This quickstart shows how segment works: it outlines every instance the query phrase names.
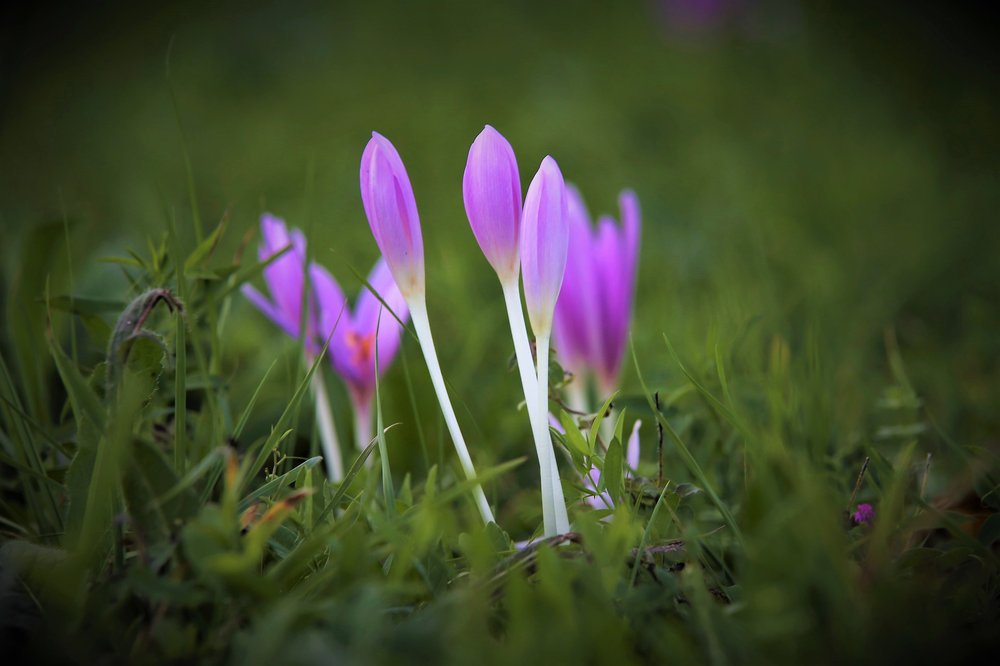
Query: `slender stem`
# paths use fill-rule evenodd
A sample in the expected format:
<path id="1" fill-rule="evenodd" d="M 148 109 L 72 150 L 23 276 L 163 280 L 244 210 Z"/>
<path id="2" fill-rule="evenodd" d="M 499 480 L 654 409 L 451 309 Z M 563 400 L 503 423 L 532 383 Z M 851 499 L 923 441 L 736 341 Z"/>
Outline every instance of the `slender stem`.
<path id="1" fill-rule="evenodd" d="M 421 294 L 408 299 L 410 314 L 443 415 L 464 472 L 469 479 L 475 479 L 476 473 L 469 452 L 460 429 L 446 389 L 433 341 L 424 296 Z M 479 510 L 485 523 L 496 522 L 481 486 L 477 484 L 473 492 Z"/>
<path id="2" fill-rule="evenodd" d="M 355 443 L 358 451 L 364 451 L 372 440 L 373 436 L 372 422 L 371 398 L 366 402 L 363 399 L 354 401 L 353 407 L 354 417 L 354 427 Z M 367 465 L 371 459 L 371 456 L 366 461 Z"/>
<path id="3" fill-rule="evenodd" d="M 313 375 L 311 382 L 316 404 L 316 415 L 329 481 L 340 482 L 344 476 L 344 472 L 339 443 L 337 438 L 333 415 L 331 410 L 325 385 L 321 373 L 317 371 Z"/>
<path id="4" fill-rule="evenodd" d="M 569 522 L 550 433 L 547 426 L 548 402 L 548 358 L 549 334 L 547 333 L 536 334 L 536 351 L 538 380 L 537 413 L 542 417 L 539 421 L 544 429 L 544 433 L 539 432 L 537 436 L 543 436 L 547 445 L 550 469 L 550 481 L 552 489 L 552 497 L 557 533 L 562 535 L 570 530 Z"/>
<path id="5" fill-rule="evenodd" d="M 518 289 L 517 280 L 502 282 L 502 288 L 526 405 L 540 469 L 540 483 L 543 513 L 543 529 L 546 538 L 556 536 L 555 510 L 553 498 L 551 465 L 549 435 L 545 421 L 539 426 L 537 405 L 538 381 L 534 368 Z"/>
<path id="6" fill-rule="evenodd" d="M 571 410 L 581 413 L 587 413 L 589 409 L 587 398 L 586 385 L 586 377 L 583 373 L 574 371 L 574 375 L 572 379 L 565 387 L 568 405 Z"/>

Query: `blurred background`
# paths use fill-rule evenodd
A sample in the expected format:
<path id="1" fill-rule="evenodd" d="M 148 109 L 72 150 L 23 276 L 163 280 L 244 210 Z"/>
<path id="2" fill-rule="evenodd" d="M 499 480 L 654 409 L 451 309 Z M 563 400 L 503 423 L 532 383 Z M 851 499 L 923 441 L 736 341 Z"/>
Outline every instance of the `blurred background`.
<path id="1" fill-rule="evenodd" d="M 217 254 L 222 265 L 256 241 L 257 216 L 266 209 L 307 231 L 313 254 L 353 293 L 377 254 L 358 197 L 358 163 L 371 129 L 387 135 L 401 152 L 414 185 L 425 237 L 431 318 L 446 374 L 465 404 L 459 417 L 495 442 L 480 456 L 497 461 L 527 452 L 524 418 L 508 416 L 520 397 L 515 374 L 496 382 L 511 353 L 498 285 L 467 227 L 461 197 L 461 178 L 469 145 L 486 122 L 498 128 L 515 146 L 525 186 L 544 155 L 553 154 L 595 213 L 615 213 L 617 192 L 631 186 L 643 203 L 644 225 L 634 331 L 637 351 L 653 389 L 672 389 L 682 381 L 661 340 L 665 332 L 694 371 L 712 374 L 717 346 L 752 400 L 752 377 L 766 368 L 777 343 L 810 380 L 831 428 L 814 445 L 818 455 L 870 433 L 878 398 L 890 379 L 884 332 L 895 331 L 914 385 L 943 429 L 966 442 L 995 443 L 1000 420 L 997 379 L 1000 368 L 1000 230 L 997 22 L 975 3 L 878 3 L 673 0 L 626 2 L 366 2 L 15 3 L 3 10 L 0 53 L 0 215 L 4 317 L 23 319 L 40 336 L 44 321 L 42 290 L 125 301 L 129 286 L 121 268 L 100 258 L 147 252 L 147 238 L 158 242 L 174 215 L 187 249 L 194 246 L 185 161 L 186 151 L 206 230 L 228 213 L 230 224 Z M 235 299 L 226 334 L 228 362 L 223 370 L 238 412 L 277 353 L 287 358 L 285 380 L 268 383 L 258 433 L 280 411 L 294 381 L 295 345 L 241 299 Z M 51 370 L 19 353 L 42 338 L 4 333 L 3 342 L 25 380 L 42 382 Z M 398 362 L 386 383 L 388 421 L 412 421 Z M 420 402 L 431 395 L 414 345 L 406 349 Z M 335 387 L 340 424 L 349 423 L 340 385 Z M 637 388 L 630 361 L 623 379 L 627 394 Z M 430 441 L 440 441 L 440 424 L 423 423 Z M 81 352 L 99 358 L 101 342 Z"/>

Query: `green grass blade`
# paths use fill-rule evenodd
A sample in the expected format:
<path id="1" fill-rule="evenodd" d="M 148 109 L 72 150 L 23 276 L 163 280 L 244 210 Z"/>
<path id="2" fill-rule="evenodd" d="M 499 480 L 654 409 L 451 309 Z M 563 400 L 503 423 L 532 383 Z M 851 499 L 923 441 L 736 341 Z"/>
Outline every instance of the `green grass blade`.
<path id="1" fill-rule="evenodd" d="M 242 499 L 239 506 L 240 510 L 244 510 L 259 498 L 272 495 L 291 484 L 302 470 L 311 469 L 323 460 L 322 456 L 315 456 L 301 463 L 290 470 L 260 486 Z"/>
<path id="2" fill-rule="evenodd" d="M 271 431 L 254 458 L 253 463 L 245 470 L 240 483 L 240 488 L 245 488 L 246 484 L 262 469 L 268 457 L 277 446 L 280 441 L 284 436 L 286 425 L 297 408 L 308 389 L 313 376 L 326 356 L 328 340 L 322 350 L 316 357 L 277 421 L 272 427 Z M 248 451 L 247 456 L 252 455 L 252 451 Z"/>
<path id="3" fill-rule="evenodd" d="M 359 454 L 345 475 L 333 496 L 316 518 L 314 523 L 314 527 L 320 525 L 327 515 L 337 508 L 342 501 L 354 480 L 360 472 L 365 467 L 365 462 L 378 445 L 377 437 Z"/>
<path id="4" fill-rule="evenodd" d="M 276 358 L 271 364 L 257 385 L 251 397 L 240 416 L 233 431 L 233 439 L 238 441 L 251 415 L 259 397 L 261 390 L 265 384 L 268 377 L 276 365 L 278 361 Z"/>
<path id="5" fill-rule="evenodd" d="M 637 378 L 651 410 L 659 423 L 674 442 L 679 453 L 687 466 L 718 510 L 738 541 L 742 545 L 744 540 L 740 529 L 732 513 L 715 491 L 707 476 L 690 451 L 660 410 L 656 408 L 655 401 L 644 380 L 641 371 L 632 341 L 630 339 L 630 347 Z"/>

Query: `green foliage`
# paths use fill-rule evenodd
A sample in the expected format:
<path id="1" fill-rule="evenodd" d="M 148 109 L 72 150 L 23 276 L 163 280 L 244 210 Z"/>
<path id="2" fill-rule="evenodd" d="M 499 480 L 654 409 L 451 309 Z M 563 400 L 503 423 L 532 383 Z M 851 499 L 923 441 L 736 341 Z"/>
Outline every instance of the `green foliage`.
<path id="1" fill-rule="evenodd" d="M 998 617 L 997 515 L 967 521 L 952 503 L 927 495 L 929 460 L 917 463 L 927 429 L 874 427 L 871 440 L 841 452 L 839 468 L 791 445 L 787 437 L 809 413 L 786 392 L 794 366 L 783 343 L 772 341 L 762 371 L 725 372 L 719 346 L 699 373 L 682 361 L 669 340 L 663 354 L 692 390 L 675 389 L 662 400 L 648 390 L 638 355 L 634 355 L 641 396 L 610 396 L 594 415 L 560 413 L 563 470 L 573 508 L 574 533 L 518 547 L 504 529 L 523 498 L 499 495 L 501 525 L 480 526 L 469 497 L 472 484 L 448 466 L 419 473 L 391 465 L 385 453 L 402 445 L 398 428 L 385 427 L 378 399 L 379 432 L 339 485 L 324 481 L 320 456 L 306 456 L 310 418 L 299 409 L 312 374 L 322 370 L 321 356 L 308 369 L 298 366 L 287 402 L 272 424 L 256 423 L 255 407 L 272 374 L 273 362 L 232 419 L 226 382 L 209 369 L 219 366 L 207 308 L 224 308 L 233 291 L 212 289 L 220 274 L 208 266 L 199 277 L 184 270 L 186 304 L 160 286 L 135 296 L 112 327 L 105 355 L 87 367 L 69 357 L 51 334 L 48 349 L 67 403 L 68 442 L 60 442 L 23 414 L 16 385 L 8 382 L 4 401 L 5 453 L 16 473 L 13 499 L 5 500 L 4 524 L 14 528 L 1 551 L 9 598 L 30 593 L 45 614 L 26 613 L 19 649 L 42 651 L 41 637 L 56 631 L 76 657 L 161 662 L 193 659 L 250 663 L 344 659 L 369 663 L 515 663 L 531 660 L 636 663 L 681 659 L 717 663 L 863 660 L 907 636 L 906 623 L 882 616 L 888 608 L 924 628 L 943 615 L 948 632 L 962 625 L 968 654 L 991 642 L 989 627 Z M 952 492 L 994 492 L 997 462 L 953 443 L 948 450 L 965 483 Z M 876 408 L 907 412 L 900 423 L 920 422 L 921 410 L 897 347 L 888 348 L 894 379 Z M 638 476 L 624 465 L 628 414 L 653 415 L 664 451 L 646 430 Z M 138 259 L 137 286 L 172 274 L 173 254 Z M 481 470 L 487 489 L 505 489 L 520 460 Z M 845 510 L 857 498 L 877 506 L 874 525 L 853 525 Z M 872 461 L 850 498 L 852 463 L 864 454 Z M 590 510 L 581 501 L 595 492 L 609 498 L 611 509 Z M 41 448 L 34 457 L 16 458 L 15 439 Z M 218 427 L 232 427 L 231 445 L 212 444 Z M 931 618 L 911 604 L 933 597 L 938 605 Z M 598 487 L 587 490 L 577 481 L 597 467 Z M 55 543 L 47 532 L 53 518 L 68 527 Z M 252 266 L 236 265 L 223 273 L 252 275 Z M 662 484 L 657 479 L 660 454 L 667 457 Z M 923 647 L 947 633 L 940 628 L 926 637 Z M 60 511 L 46 513 L 43 490 Z M 188 410 L 177 410 L 178 381 Z M 378 448 L 382 466 L 364 464 Z M 184 316 L 159 313 L 163 301 Z M 528 521 L 540 519 L 535 496 Z M 177 431 L 189 436 L 179 453 Z"/>

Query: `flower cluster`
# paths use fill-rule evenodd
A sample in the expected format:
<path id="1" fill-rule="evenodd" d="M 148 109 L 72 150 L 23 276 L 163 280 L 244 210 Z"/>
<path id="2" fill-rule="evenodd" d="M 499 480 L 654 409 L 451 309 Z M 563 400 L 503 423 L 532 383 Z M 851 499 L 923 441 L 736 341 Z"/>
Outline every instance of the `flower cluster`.
<path id="1" fill-rule="evenodd" d="M 570 527 L 548 422 L 548 355 L 551 335 L 563 363 L 581 377 L 593 373 L 600 391 L 610 393 L 617 384 L 631 314 L 639 240 L 639 216 L 636 196 L 626 191 L 620 198 L 622 227 L 603 217 L 593 232 L 584 203 L 574 188 L 566 185 L 560 167 L 550 155 L 543 158 L 523 197 L 516 156 L 508 140 L 487 125 L 471 145 L 462 184 L 463 200 L 472 231 L 484 255 L 500 280 L 538 461 L 545 536 L 567 532 Z M 423 240 L 414 192 L 400 154 L 388 139 L 374 131 L 360 159 L 360 189 L 365 214 L 382 256 L 369 277 L 370 291 L 364 291 L 352 311 L 335 279 L 317 263 L 306 267 L 305 239 L 298 230 L 288 231 L 282 221 L 267 214 L 260 220 L 264 239 L 259 252 L 260 261 L 272 260 L 263 274 L 272 298 L 245 286 L 245 296 L 289 335 L 303 338 L 307 355 L 315 355 L 328 339 L 332 366 L 345 381 L 358 423 L 355 429 L 361 446 L 370 438 L 370 414 L 376 375 L 376 349 L 379 372 L 387 367 L 402 341 L 397 319 L 411 318 L 448 431 L 466 475 L 474 481 L 477 473 L 450 400 L 437 357 L 427 312 Z M 482 488 L 475 485 L 474 498 L 485 523 L 494 518 Z M 638 457 L 638 432 L 634 429 L 629 444 L 629 464 L 634 467 Z M 533 361 L 521 300 L 522 292 L 537 352 Z M 317 412 L 324 429 L 321 401 L 326 399 L 320 385 L 317 389 Z M 324 427 L 335 441 L 332 419 Z M 394 316 L 385 316 L 383 302 Z"/>

